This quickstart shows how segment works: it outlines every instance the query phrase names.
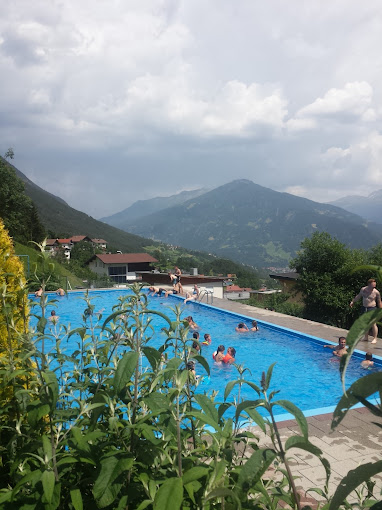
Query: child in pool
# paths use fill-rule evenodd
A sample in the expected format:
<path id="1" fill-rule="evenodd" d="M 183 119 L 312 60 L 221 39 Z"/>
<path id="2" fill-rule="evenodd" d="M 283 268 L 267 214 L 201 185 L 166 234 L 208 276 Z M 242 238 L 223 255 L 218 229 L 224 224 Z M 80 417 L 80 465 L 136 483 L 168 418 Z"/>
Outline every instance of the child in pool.
<path id="1" fill-rule="evenodd" d="M 252 322 L 252 326 L 250 330 L 251 331 L 257 331 L 259 330 L 258 325 L 256 320 L 253 320 Z"/>
<path id="2" fill-rule="evenodd" d="M 222 361 L 227 364 L 231 364 L 235 362 L 235 358 L 236 352 L 235 348 L 231 347 L 228 347 L 227 352 Z"/>
<path id="3" fill-rule="evenodd" d="M 217 349 L 213 354 L 212 356 L 214 361 L 217 363 L 221 362 L 223 361 L 225 348 L 224 345 L 219 345 Z"/>
<path id="4" fill-rule="evenodd" d="M 248 327 L 243 323 L 242 322 L 238 324 L 238 325 L 235 329 L 236 332 L 245 333 L 249 331 Z"/>
<path id="5" fill-rule="evenodd" d="M 204 341 L 201 343 L 205 345 L 210 345 L 212 341 L 210 335 L 211 334 L 206 333 L 204 336 Z"/>

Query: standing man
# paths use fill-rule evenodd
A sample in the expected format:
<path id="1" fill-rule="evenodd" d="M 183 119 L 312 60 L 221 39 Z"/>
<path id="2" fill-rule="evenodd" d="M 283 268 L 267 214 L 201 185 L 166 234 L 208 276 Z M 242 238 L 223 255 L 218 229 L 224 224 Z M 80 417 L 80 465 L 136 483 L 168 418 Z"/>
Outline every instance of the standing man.
<path id="1" fill-rule="evenodd" d="M 378 307 L 376 306 L 380 306 L 381 298 L 380 292 L 376 288 L 376 279 L 370 278 L 366 287 L 361 288 L 359 293 L 350 303 L 350 308 L 357 301 L 362 297 L 363 301 L 364 312 L 374 311 Z M 373 337 L 372 344 L 374 344 L 377 342 L 378 328 L 374 323 L 371 329 Z M 365 333 L 364 341 L 368 341 L 368 332 Z"/>

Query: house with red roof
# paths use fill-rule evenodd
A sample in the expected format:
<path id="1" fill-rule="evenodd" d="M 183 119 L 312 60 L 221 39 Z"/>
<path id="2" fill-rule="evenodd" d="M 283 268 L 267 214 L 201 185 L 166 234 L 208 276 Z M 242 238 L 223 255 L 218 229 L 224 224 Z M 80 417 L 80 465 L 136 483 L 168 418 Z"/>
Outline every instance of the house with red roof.
<path id="1" fill-rule="evenodd" d="M 250 288 L 242 288 L 237 285 L 231 285 L 224 288 L 224 296 L 228 299 L 234 300 L 243 299 L 249 299 L 250 297 L 250 292 L 253 290 Z"/>
<path id="2" fill-rule="evenodd" d="M 137 272 L 153 271 L 151 264 L 158 263 L 157 259 L 146 253 L 117 253 L 115 254 L 96 254 L 88 260 L 86 264 L 90 270 L 101 276 L 107 276 L 116 282 L 124 284 L 131 282 L 137 279 Z"/>

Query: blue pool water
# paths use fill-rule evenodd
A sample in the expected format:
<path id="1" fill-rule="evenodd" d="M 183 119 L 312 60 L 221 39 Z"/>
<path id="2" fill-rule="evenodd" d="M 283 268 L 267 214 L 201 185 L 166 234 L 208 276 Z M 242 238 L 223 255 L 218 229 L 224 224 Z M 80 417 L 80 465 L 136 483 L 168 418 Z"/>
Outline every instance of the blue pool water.
<path id="1" fill-rule="evenodd" d="M 223 400 L 225 385 L 230 381 L 238 378 L 237 370 L 233 366 L 227 365 L 219 366 L 212 361 L 212 354 L 218 345 L 233 346 L 236 350 L 236 362 L 250 369 L 245 373 L 246 379 L 258 384 L 262 374 L 272 363 L 276 362 L 273 372 L 271 389 L 281 390 L 277 398 L 290 400 L 308 415 L 332 411 L 342 394 L 338 360 L 332 355 L 331 350 L 323 348 L 324 341 L 259 321 L 259 332 L 235 333 L 235 326 L 243 320 L 250 327 L 251 319 L 199 304 L 191 303 L 184 306 L 183 301 L 171 296 L 167 299 L 157 297 L 151 298 L 149 308 L 163 312 L 174 321 L 174 314 L 171 309 L 176 305 L 181 305 L 184 310 L 182 317 L 192 315 L 194 320 L 200 327 L 201 342 L 205 333 L 210 333 L 212 340 L 211 346 L 202 346 L 202 352 L 210 366 L 211 373 L 209 378 L 205 377 L 197 390 L 204 392 L 219 391 L 218 401 Z M 58 325 L 70 324 L 71 330 L 82 325 L 82 313 L 86 307 L 82 293 L 74 292 L 64 297 L 51 296 L 50 299 L 56 299 L 58 303 L 54 307 L 59 318 Z M 90 293 L 96 312 L 104 308 L 101 324 L 112 311 L 112 306 L 116 304 L 119 296 L 126 295 L 127 291 L 121 289 L 109 291 L 94 291 Z M 347 372 L 347 386 L 368 372 L 359 367 L 364 356 L 354 353 Z M 163 318 L 154 315 L 153 322 L 156 333 L 149 345 L 159 347 L 166 340 L 161 328 L 167 325 Z M 78 337 L 72 336 L 67 344 L 62 345 L 68 355 L 77 349 Z M 243 386 L 242 398 L 252 400 L 258 397 L 250 387 Z M 202 376 L 206 373 L 201 366 L 196 367 L 197 374 Z M 382 366 L 381 361 L 377 361 L 376 369 L 380 370 Z M 277 414 L 284 414 L 283 408 L 277 408 Z M 48 316 L 53 306 L 48 306 Z"/>

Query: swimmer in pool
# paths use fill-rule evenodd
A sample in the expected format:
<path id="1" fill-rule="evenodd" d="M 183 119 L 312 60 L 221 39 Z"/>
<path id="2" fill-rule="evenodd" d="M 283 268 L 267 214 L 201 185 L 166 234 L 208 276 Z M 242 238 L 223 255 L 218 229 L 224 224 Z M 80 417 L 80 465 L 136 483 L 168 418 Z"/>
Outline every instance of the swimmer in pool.
<path id="1" fill-rule="evenodd" d="M 53 310 L 52 309 L 51 314 L 49 318 L 49 322 L 50 321 L 55 325 L 56 325 L 59 319 L 59 316 L 57 316 L 55 310 Z"/>
<path id="2" fill-rule="evenodd" d="M 368 369 L 369 367 L 373 367 L 374 365 L 373 357 L 371 352 L 366 352 L 365 354 L 365 358 L 361 363 L 361 367 L 365 369 Z"/>
<path id="3" fill-rule="evenodd" d="M 333 355 L 338 357 L 342 357 L 345 354 L 347 354 L 346 339 L 345 337 L 341 336 L 338 341 L 338 345 L 324 345 L 324 348 L 329 348 L 333 350 Z"/>
<path id="4" fill-rule="evenodd" d="M 258 325 L 256 320 L 253 320 L 252 323 L 252 328 L 251 326 L 250 331 L 257 331 L 259 330 Z"/>
<path id="5" fill-rule="evenodd" d="M 204 341 L 201 343 L 205 345 L 210 345 L 212 341 L 211 338 L 210 334 L 206 333 L 204 336 Z"/>
<path id="6" fill-rule="evenodd" d="M 236 332 L 245 333 L 249 331 L 248 327 L 242 322 L 238 324 L 238 325 L 235 329 Z"/>
<path id="7" fill-rule="evenodd" d="M 222 362 L 225 355 L 224 354 L 225 348 L 223 344 L 219 345 L 217 349 L 213 354 L 212 356 L 214 361 L 217 363 Z"/>
<path id="8" fill-rule="evenodd" d="M 235 358 L 236 352 L 235 348 L 231 347 L 228 347 L 227 352 L 228 353 L 224 356 L 222 361 L 227 364 L 231 364 L 235 362 Z"/>
<path id="9" fill-rule="evenodd" d="M 201 349 L 198 341 L 196 340 L 195 339 L 192 345 L 192 349 L 194 349 L 195 350 L 197 354 L 201 352 Z"/>
<path id="10" fill-rule="evenodd" d="M 193 320 L 192 316 L 189 316 L 184 319 L 187 321 L 190 328 L 191 329 L 196 330 L 194 329 L 199 329 L 199 327 Z"/>

